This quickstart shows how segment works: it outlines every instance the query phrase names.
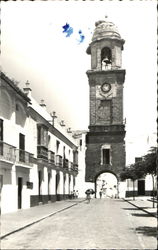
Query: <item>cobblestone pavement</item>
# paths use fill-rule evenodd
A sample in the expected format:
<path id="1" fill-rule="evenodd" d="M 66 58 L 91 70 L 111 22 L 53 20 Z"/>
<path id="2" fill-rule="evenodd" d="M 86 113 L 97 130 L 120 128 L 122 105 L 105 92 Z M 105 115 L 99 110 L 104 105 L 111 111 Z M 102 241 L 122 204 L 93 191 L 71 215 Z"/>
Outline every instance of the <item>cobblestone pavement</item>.
<path id="1" fill-rule="evenodd" d="M 90 249 L 156 249 L 157 242 L 156 239 L 156 227 L 157 219 L 123 200 L 101 199 L 93 199 L 89 205 L 86 201 L 81 203 L 45 219 L 40 222 L 4 238 L 1 243 L 1 249 L 58 249 L 81 249 L 85 248 Z"/>

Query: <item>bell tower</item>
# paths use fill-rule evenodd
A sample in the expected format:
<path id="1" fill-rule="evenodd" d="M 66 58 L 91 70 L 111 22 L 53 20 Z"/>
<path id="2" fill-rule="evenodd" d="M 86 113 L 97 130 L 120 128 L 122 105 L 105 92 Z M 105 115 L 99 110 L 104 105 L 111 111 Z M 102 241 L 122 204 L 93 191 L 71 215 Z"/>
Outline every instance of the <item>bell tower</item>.
<path id="1" fill-rule="evenodd" d="M 86 138 L 86 144 L 87 148 L 86 153 L 86 176 L 85 178 L 86 182 L 94 182 L 99 173 L 110 172 L 116 175 L 119 180 L 119 175 L 125 166 L 125 144 L 124 140 L 125 134 L 125 128 L 123 120 L 123 86 L 125 78 L 125 70 L 121 68 L 122 66 L 122 53 L 124 42 L 119 33 L 116 26 L 113 23 L 106 20 L 102 20 L 95 23 L 95 28 L 91 42 L 87 50 L 87 54 L 91 55 L 91 69 L 87 71 L 88 81 L 89 79 L 90 98 L 90 118 L 89 131 Z"/>

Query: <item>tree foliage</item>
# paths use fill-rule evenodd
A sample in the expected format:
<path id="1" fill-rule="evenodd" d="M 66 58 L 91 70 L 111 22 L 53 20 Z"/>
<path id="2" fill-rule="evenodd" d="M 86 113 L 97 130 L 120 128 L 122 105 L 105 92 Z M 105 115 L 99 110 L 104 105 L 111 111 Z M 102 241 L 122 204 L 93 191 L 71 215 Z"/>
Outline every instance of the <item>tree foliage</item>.
<path id="1" fill-rule="evenodd" d="M 138 161 L 130 166 L 129 168 L 125 168 L 125 169 L 120 175 L 121 180 L 131 179 L 133 182 L 133 200 L 135 199 L 134 188 L 134 181 L 141 178 L 146 176 L 147 174 L 151 174 L 153 182 L 153 208 L 155 207 L 154 198 L 155 193 L 154 186 L 154 176 L 156 175 L 157 157 L 157 148 L 154 147 L 150 149 L 149 153 L 142 157 L 142 160 Z"/>
<path id="2" fill-rule="evenodd" d="M 154 147 L 153 147 L 148 154 L 144 156 L 144 163 L 146 174 L 149 174 L 156 175 L 156 171 L 157 159 L 157 149 Z"/>
<path id="3" fill-rule="evenodd" d="M 137 179 L 137 177 L 133 167 L 133 165 L 132 165 L 128 168 L 127 168 L 122 172 L 121 172 L 120 176 L 122 181 L 127 180 L 125 179 L 129 179 L 133 180 L 133 181 Z"/>
<path id="4" fill-rule="evenodd" d="M 156 175 L 157 155 L 157 149 L 154 147 L 150 149 L 149 153 L 142 157 L 142 160 L 135 163 L 131 165 L 127 168 L 120 174 L 121 180 L 123 180 L 130 179 L 134 181 L 135 180 L 144 177 L 148 174 Z"/>

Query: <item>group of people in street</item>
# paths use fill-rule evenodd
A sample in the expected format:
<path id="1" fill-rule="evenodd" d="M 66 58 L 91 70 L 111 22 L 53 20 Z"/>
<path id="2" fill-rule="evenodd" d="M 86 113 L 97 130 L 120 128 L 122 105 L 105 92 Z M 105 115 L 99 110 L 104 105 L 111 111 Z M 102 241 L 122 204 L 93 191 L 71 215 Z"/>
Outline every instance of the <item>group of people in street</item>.
<path id="1" fill-rule="evenodd" d="M 85 193 L 86 195 L 87 204 L 88 203 L 90 203 L 92 193 L 93 194 L 95 194 L 95 191 L 92 189 L 87 189 Z M 106 195 L 106 197 L 113 198 L 117 198 L 117 190 L 115 185 L 113 189 L 111 188 L 109 193 L 107 193 L 111 195 Z M 104 194 L 105 196 L 105 193 L 103 189 L 101 188 L 99 192 L 99 194 L 100 200 L 103 196 Z"/>
<path id="2" fill-rule="evenodd" d="M 73 199 L 77 199 L 79 194 L 78 191 L 79 190 L 73 190 L 71 193 L 70 198 Z"/>

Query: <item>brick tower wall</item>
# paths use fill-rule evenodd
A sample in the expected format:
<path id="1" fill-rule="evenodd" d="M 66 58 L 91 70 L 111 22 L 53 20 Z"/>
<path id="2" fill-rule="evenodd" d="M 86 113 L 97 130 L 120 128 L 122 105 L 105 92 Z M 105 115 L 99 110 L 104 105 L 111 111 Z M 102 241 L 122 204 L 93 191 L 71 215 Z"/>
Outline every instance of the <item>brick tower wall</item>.
<path id="1" fill-rule="evenodd" d="M 85 181 L 88 182 L 95 182 L 95 177 L 100 173 L 104 171 L 108 171 L 113 173 L 119 177 L 120 172 L 124 169 L 125 165 L 125 152 L 124 135 L 124 131 L 122 134 L 116 135 L 93 135 L 90 133 L 87 134 L 87 140 L 86 161 L 86 174 Z M 102 165 L 101 164 L 101 148 L 104 143 L 110 143 L 111 147 L 111 160 L 110 164 Z"/>

